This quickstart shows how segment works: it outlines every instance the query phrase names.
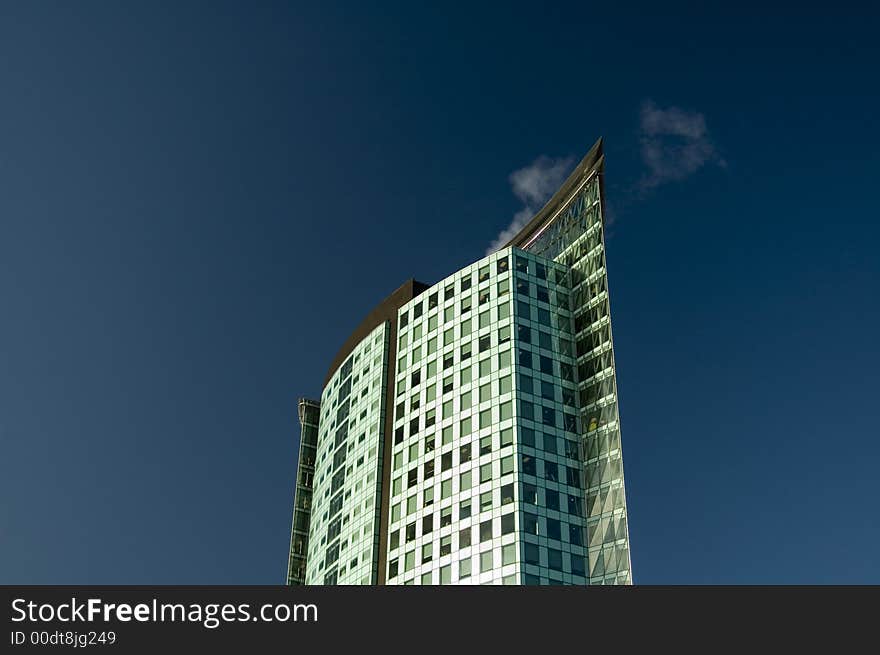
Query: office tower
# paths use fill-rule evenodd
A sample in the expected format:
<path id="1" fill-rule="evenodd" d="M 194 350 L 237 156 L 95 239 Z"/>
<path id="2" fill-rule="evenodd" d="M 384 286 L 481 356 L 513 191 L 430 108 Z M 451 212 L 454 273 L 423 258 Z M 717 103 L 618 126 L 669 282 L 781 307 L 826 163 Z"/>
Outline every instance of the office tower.
<path id="1" fill-rule="evenodd" d="M 287 583 L 292 584 L 631 584 L 631 570 L 604 243 L 603 157 L 600 139 L 541 211 L 506 246 L 431 286 L 409 280 L 371 312 L 343 346 L 332 363 L 319 401 L 300 400 L 301 442 Z"/>

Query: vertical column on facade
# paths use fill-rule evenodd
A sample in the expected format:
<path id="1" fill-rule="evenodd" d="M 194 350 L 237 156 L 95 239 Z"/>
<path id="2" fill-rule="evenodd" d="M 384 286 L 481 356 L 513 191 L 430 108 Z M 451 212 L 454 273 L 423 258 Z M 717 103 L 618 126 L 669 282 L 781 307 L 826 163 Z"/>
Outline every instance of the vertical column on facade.
<path id="1" fill-rule="evenodd" d="M 287 579 L 287 585 L 304 585 L 306 568 L 313 488 L 314 469 L 318 435 L 320 404 L 314 400 L 300 399 L 298 405 L 298 412 L 301 431 L 298 460 Z"/>
<path id="2" fill-rule="evenodd" d="M 597 175 L 585 188 L 575 202 L 583 233 L 566 254 L 572 269 L 576 340 L 586 495 L 588 573 L 591 584 L 630 584 L 631 580 L 625 496 L 609 300 L 599 179 Z"/>

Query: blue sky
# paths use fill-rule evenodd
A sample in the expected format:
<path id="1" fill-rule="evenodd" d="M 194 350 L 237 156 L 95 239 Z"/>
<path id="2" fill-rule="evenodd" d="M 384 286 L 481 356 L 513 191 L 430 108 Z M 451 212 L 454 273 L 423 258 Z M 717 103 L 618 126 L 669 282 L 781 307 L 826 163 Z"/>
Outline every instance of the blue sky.
<path id="1" fill-rule="evenodd" d="M 455 6 L 263 3 L 151 3 L 148 7 L 96 1 L 82 6 L 11 2 L 0 8 L 0 563 L 2 583 L 282 583 L 285 576 L 297 441 L 296 398 L 318 395 L 330 358 L 367 311 L 409 276 L 431 283 L 476 259 L 531 201 L 513 172 L 550 170 L 605 137 L 608 204 L 613 214 L 608 249 L 634 577 L 638 583 L 879 583 L 880 545 L 877 406 L 880 320 L 876 176 L 880 168 L 875 13 L 863 8 L 700 8 L 684 5 L 498 3 Z"/>

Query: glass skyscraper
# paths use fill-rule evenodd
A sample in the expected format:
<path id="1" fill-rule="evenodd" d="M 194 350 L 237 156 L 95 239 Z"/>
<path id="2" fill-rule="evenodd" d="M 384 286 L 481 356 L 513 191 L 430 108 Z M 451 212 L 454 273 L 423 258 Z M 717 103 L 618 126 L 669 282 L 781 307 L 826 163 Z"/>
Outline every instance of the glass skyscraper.
<path id="1" fill-rule="evenodd" d="M 301 436 L 287 584 L 631 584 L 631 571 L 604 241 L 603 153 L 599 140 L 542 210 L 503 248 L 430 286 L 409 280 L 371 312 L 343 346 L 330 367 L 320 401 L 300 400 Z"/>

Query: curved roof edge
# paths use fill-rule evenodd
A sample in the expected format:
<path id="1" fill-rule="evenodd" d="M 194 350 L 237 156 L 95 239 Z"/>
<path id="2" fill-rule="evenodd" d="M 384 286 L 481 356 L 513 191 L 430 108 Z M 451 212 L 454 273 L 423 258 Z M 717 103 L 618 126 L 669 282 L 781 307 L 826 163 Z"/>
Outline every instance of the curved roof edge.
<path id="1" fill-rule="evenodd" d="M 603 184 L 602 175 L 604 167 L 603 138 L 600 137 L 557 191 L 537 214 L 507 243 L 501 248 L 512 247 L 520 248 L 528 243 L 556 218 L 557 210 L 568 201 L 580 182 L 588 178 L 594 173 L 599 173 L 600 186 Z M 604 192 L 599 196 L 604 203 Z"/>
<path id="2" fill-rule="evenodd" d="M 397 310 L 403 305 L 427 289 L 428 285 L 411 278 L 388 296 L 369 313 L 355 330 L 346 340 L 335 356 L 326 375 L 322 388 L 326 387 L 333 375 L 360 342 L 365 338 L 379 325 L 387 320 L 396 320 Z"/>

